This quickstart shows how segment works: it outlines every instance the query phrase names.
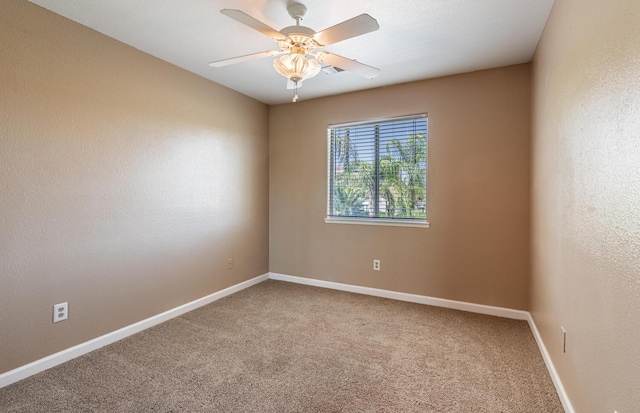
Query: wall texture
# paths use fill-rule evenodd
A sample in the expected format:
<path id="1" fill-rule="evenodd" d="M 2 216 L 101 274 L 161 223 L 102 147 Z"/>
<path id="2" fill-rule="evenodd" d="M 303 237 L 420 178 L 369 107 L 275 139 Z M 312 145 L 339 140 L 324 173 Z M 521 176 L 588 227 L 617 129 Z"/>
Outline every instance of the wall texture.
<path id="1" fill-rule="evenodd" d="M 557 0 L 535 55 L 533 68 L 532 165 L 532 256 L 531 311 L 577 413 L 636 412 L 640 409 L 640 236 L 640 46 L 640 1 Z M 561 325 L 567 329 L 567 353 L 562 352 Z"/>
<path id="2" fill-rule="evenodd" d="M 22 0 L 0 1 L 0 267 L 0 369 L 1 373 L 211 293 L 268 271 L 268 109 L 265 105 L 193 75 Z M 52 304 L 69 301 L 70 319 L 61 323 L 52 324 Z M 226 271 L 226 258 L 234 257 L 234 268 Z"/>
<path id="3" fill-rule="evenodd" d="M 292 275 L 518 309 L 528 309 L 529 243 L 530 65 L 508 67 L 271 107 L 270 112 L 270 271 Z M 429 116 L 428 213 L 430 229 L 336 224 L 325 224 L 327 197 L 327 125 L 332 124 L 426 112 Z M 381 259 L 381 272 L 371 270 L 373 258 Z"/>

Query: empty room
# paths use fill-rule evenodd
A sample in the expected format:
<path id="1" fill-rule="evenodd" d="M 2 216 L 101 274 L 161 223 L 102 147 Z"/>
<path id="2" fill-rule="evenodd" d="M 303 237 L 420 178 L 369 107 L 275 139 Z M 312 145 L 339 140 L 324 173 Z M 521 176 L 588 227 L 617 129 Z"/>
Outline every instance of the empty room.
<path id="1" fill-rule="evenodd" d="M 1 0 L 0 11 L 0 412 L 515 412 L 640 413 L 640 0 L 339 1 L 335 0 Z"/>

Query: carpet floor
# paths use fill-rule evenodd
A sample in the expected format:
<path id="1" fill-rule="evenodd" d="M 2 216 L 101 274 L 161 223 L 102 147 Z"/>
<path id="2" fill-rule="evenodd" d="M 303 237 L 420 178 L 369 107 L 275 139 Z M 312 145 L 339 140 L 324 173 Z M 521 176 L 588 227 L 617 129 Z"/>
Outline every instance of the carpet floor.
<path id="1" fill-rule="evenodd" d="M 269 280 L 257 285 L 4 388 L 0 390 L 0 412 L 363 412 L 545 412 L 564 412 L 531 332 L 526 322 Z"/>

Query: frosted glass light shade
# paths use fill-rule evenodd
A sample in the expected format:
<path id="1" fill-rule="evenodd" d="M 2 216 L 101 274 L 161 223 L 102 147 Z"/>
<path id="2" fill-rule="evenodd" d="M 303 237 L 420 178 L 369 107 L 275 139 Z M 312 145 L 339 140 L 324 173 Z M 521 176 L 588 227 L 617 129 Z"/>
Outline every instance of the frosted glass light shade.
<path id="1" fill-rule="evenodd" d="M 304 54 L 296 53 L 291 53 L 273 61 L 273 65 L 276 71 L 283 76 L 295 82 L 313 77 L 318 74 L 321 68 L 319 63 L 314 59 L 307 59 Z"/>

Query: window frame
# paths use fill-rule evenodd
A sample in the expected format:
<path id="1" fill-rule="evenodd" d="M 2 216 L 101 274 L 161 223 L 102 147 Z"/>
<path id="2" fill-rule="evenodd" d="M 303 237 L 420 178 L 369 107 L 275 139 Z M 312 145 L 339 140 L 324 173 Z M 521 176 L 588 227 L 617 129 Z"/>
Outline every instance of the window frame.
<path id="1" fill-rule="evenodd" d="M 382 226 L 414 227 L 427 228 L 431 227 L 427 217 L 428 206 L 428 144 L 429 140 L 428 127 L 428 113 L 420 113 L 395 117 L 381 118 L 327 125 L 327 204 L 326 215 L 324 222 L 330 224 L 375 225 Z M 424 195 L 425 218 L 396 218 L 361 216 L 339 216 L 331 215 L 332 189 L 332 185 L 335 174 L 332 156 L 332 131 L 339 128 L 350 127 L 356 127 L 362 125 L 367 125 L 374 126 L 378 123 L 400 121 L 404 119 L 410 120 L 419 118 L 424 118 L 426 122 L 425 129 L 425 160 L 426 164 L 425 175 L 425 197 Z M 378 169 L 380 160 L 379 155 L 380 150 L 379 146 L 376 151 L 375 163 Z M 380 178 L 378 173 L 376 179 Z"/>

